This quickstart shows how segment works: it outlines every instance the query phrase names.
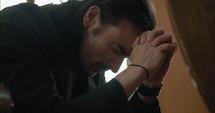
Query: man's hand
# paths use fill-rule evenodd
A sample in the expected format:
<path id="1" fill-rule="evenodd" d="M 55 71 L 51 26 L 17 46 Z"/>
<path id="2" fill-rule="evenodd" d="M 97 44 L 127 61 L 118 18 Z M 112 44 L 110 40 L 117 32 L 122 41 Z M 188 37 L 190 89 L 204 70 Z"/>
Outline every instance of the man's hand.
<path id="1" fill-rule="evenodd" d="M 149 87 L 154 88 L 161 87 L 163 79 L 168 70 L 171 59 L 176 49 L 176 43 L 173 43 L 172 40 L 172 36 L 171 34 L 166 32 L 161 28 L 156 28 L 155 30 L 143 32 L 140 37 L 139 37 L 133 42 L 132 47 L 133 48 L 134 48 L 140 44 L 146 45 L 150 43 L 150 45 L 156 48 L 161 52 L 164 54 L 164 58 L 163 62 L 161 62 L 162 64 L 156 66 L 159 66 L 157 70 L 149 73 L 150 75 L 149 79 L 143 81 L 143 85 L 144 84 Z M 150 97 L 142 95 L 138 93 L 140 99 L 146 103 L 150 105 L 151 104 L 153 104 L 156 99 L 156 97 Z M 156 54 L 153 55 L 156 57 Z"/>
<path id="2" fill-rule="evenodd" d="M 162 29 L 156 29 L 151 32 L 145 32 L 133 42 L 132 47 L 133 49 L 130 56 L 129 57 L 130 62 L 133 64 L 137 64 L 142 66 L 146 68 L 149 72 L 150 78 L 155 74 L 153 73 L 157 73 L 157 71 L 159 71 L 164 62 L 166 58 L 166 53 L 160 50 L 164 48 L 164 50 L 166 50 L 164 44 L 161 45 L 164 47 L 158 46 L 160 47 L 155 47 L 157 46 L 150 43 L 152 43 L 156 44 L 161 42 L 162 41 L 167 41 L 163 38 L 166 38 Z M 164 39 L 162 40 L 158 40 L 158 42 L 155 42 L 156 39 L 157 41 L 157 37 L 160 39 Z M 167 43 L 166 45 L 168 45 Z"/>
<path id="3" fill-rule="evenodd" d="M 153 29 L 151 36 L 149 33 L 147 39 L 152 45 L 152 46 L 157 47 L 163 52 L 166 53 L 166 57 L 164 62 L 160 69 L 155 73 L 154 74 L 151 78 L 143 82 L 146 85 L 150 87 L 160 87 L 164 77 L 167 72 L 169 68 L 170 62 L 174 53 L 175 53 L 176 48 L 176 44 L 172 42 L 172 35 L 169 33 L 164 31 L 163 29 L 159 28 L 154 30 Z M 157 37 L 154 35 L 153 37 L 153 32 L 157 32 L 159 33 L 156 33 L 161 35 L 157 35 Z M 140 37 L 143 38 L 145 37 Z"/>
<path id="4" fill-rule="evenodd" d="M 150 87 L 160 87 L 164 77 L 169 67 L 170 62 L 173 55 L 176 49 L 176 44 L 174 43 L 172 43 L 172 36 L 170 33 L 166 32 L 161 28 L 157 28 L 151 31 L 147 31 L 142 33 L 140 37 L 138 37 L 132 45 L 133 49 L 136 45 L 137 46 L 140 44 L 146 45 L 149 44 L 154 47 L 159 49 L 159 51 L 163 53 L 165 57 L 162 63 L 163 64 L 157 65 L 159 69 L 153 72 L 150 71 L 150 68 L 149 70 L 150 78 L 142 83 Z M 152 57 L 157 57 L 155 53 Z M 145 62 L 147 62 L 146 60 Z"/>

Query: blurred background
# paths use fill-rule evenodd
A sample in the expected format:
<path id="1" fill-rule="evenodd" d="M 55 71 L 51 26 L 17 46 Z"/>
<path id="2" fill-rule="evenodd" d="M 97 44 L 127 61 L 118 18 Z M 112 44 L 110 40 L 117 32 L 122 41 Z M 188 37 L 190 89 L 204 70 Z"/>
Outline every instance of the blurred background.
<path id="1" fill-rule="evenodd" d="M 174 40 L 178 45 L 178 49 L 174 57 L 169 70 L 163 82 L 164 86 L 160 94 L 159 99 L 162 113 L 215 113 L 215 54 L 215 0 L 152 0 L 156 11 L 157 25 L 158 27 L 162 27 L 168 31 L 172 32 Z M 66 2 L 66 0 L 2 0 L 0 2 L 0 8 L 1 10 L 6 7 L 20 3 L 27 2 L 34 3 L 40 5 L 44 5 L 48 3 L 60 4 L 62 2 Z M 106 80 L 109 81 L 120 72 L 126 68 L 126 61 L 125 59 L 118 73 L 113 73 L 110 71 L 106 71 Z"/>

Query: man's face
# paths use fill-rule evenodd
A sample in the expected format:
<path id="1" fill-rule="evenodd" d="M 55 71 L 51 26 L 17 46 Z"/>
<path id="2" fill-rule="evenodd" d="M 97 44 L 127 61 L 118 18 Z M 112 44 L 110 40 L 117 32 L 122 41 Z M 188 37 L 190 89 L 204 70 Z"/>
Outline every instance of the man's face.
<path id="1" fill-rule="evenodd" d="M 106 25 L 104 26 L 98 23 L 101 23 L 99 22 L 95 22 L 94 24 L 87 28 L 85 34 L 83 43 L 82 43 L 80 52 L 81 56 L 82 63 L 84 67 L 84 71 L 86 71 L 88 75 L 93 75 L 97 73 L 97 72 L 104 71 L 110 69 L 114 72 L 117 72 L 124 58 L 129 56 L 131 52 L 132 48 L 132 44 L 134 41 L 141 33 L 129 20 L 125 19 L 123 19 L 120 23 L 114 26 L 110 25 Z"/>

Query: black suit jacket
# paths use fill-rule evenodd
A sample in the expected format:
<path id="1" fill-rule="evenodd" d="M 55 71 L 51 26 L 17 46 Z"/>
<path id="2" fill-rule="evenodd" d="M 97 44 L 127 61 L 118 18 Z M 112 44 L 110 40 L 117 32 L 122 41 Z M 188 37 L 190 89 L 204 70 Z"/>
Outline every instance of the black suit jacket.
<path id="1" fill-rule="evenodd" d="M 37 5 L 25 3 L 6 8 L 0 12 L 1 20 L 0 19 L 1 30 L 0 47 L 1 51 L 0 58 L 0 81 L 7 85 L 12 95 L 12 98 L 14 102 L 14 113 L 109 113 L 113 112 L 134 113 L 159 112 L 159 106 L 157 100 L 154 106 L 148 106 L 139 99 L 135 92 L 135 94 L 131 101 L 127 101 L 127 98 L 121 86 L 118 81 L 114 79 L 105 84 L 101 85 L 104 81 L 103 74 L 97 75 L 89 84 L 89 79 L 81 70 L 77 53 L 69 54 L 72 50 L 68 51 L 68 48 L 65 48 L 64 43 L 58 30 L 50 15 L 43 9 Z M 74 50 L 79 48 L 73 47 Z M 97 87 L 95 90 L 92 86 Z"/>

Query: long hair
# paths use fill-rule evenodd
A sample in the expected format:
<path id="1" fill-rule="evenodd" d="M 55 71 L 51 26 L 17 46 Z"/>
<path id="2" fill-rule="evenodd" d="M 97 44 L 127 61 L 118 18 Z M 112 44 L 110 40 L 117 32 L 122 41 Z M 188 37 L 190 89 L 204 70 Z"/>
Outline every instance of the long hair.
<path id="1" fill-rule="evenodd" d="M 123 18 L 127 18 L 128 19 L 133 23 L 142 31 L 148 30 L 152 30 L 155 27 L 156 23 L 153 11 L 153 8 L 150 0 L 70 0 L 67 2 L 63 3 L 59 5 L 53 6 L 50 11 L 53 17 L 56 24 L 66 40 L 72 40 L 70 39 L 71 37 L 75 32 L 80 41 L 82 40 L 84 31 L 83 20 L 84 15 L 91 6 L 96 5 L 100 7 L 101 11 L 101 20 L 102 24 L 106 24 L 115 25 L 120 22 Z"/>

